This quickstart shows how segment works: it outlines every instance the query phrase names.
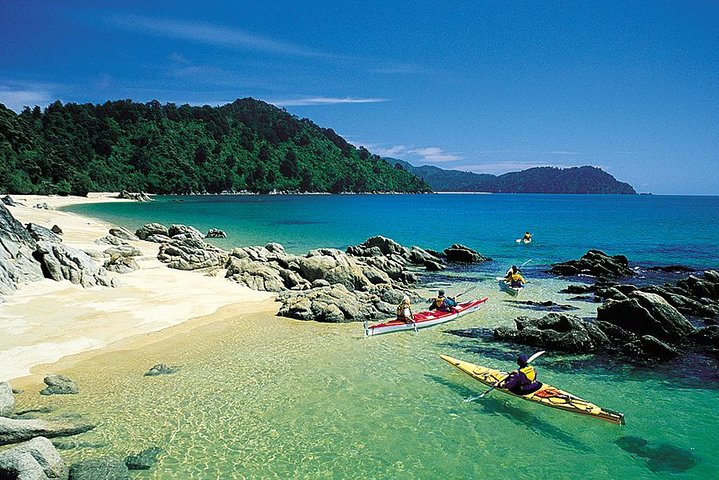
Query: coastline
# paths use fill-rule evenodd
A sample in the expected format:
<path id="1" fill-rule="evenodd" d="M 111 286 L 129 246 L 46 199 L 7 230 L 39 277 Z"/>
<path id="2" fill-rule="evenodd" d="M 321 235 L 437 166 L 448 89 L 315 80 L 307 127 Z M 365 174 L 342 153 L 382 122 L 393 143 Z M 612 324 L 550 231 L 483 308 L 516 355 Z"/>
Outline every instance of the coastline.
<path id="1" fill-rule="evenodd" d="M 96 287 L 86 289 L 67 281 L 57 282 L 48 279 L 23 285 L 14 293 L 5 297 L 0 310 L 0 381 L 17 379 L 32 374 L 36 376 L 51 373 L 55 363 L 66 357 L 100 349 L 140 336 L 143 342 L 152 340 L 152 335 L 165 329 L 202 317 L 209 323 L 220 308 L 232 306 L 237 313 L 264 312 L 273 314 L 276 309 L 273 295 L 237 285 L 225 279 L 222 274 L 212 277 L 198 273 L 171 269 L 157 260 L 158 244 L 134 240 L 131 244 L 142 251 L 142 256 L 136 259 L 141 269 L 124 275 L 114 274 L 122 283 L 118 288 Z M 114 193 L 94 193 L 86 197 L 25 195 L 12 197 L 25 205 L 8 208 L 22 224 L 32 222 L 48 227 L 57 224 L 63 229 L 63 242 L 75 248 L 101 250 L 106 247 L 95 244 L 94 240 L 107 234 L 112 225 L 103 221 L 55 209 L 81 203 L 133 201 L 114 198 Z M 51 210 L 32 208 L 38 203 L 47 203 Z"/>

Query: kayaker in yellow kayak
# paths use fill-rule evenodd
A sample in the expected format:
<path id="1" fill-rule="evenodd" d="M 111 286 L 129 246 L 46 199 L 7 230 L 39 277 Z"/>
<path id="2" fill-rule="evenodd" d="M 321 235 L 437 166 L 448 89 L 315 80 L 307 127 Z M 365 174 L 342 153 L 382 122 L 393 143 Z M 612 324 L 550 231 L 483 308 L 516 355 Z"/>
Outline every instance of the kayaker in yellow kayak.
<path id="1" fill-rule="evenodd" d="M 397 307 L 397 320 L 403 321 L 406 323 L 414 323 L 414 316 L 411 309 L 411 304 L 409 296 L 404 296 L 401 302 Z"/>
<path id="2" fill-rule="evenodd" d="M 537 381 L 537 373 L 533 366 L 528 364 L 528 357 L 522 353 L 517 357 L 517 362 L 519 369 L 510 373 L 508 378 L 499 386 L 508 390 L 518 395 L 525 395 L 533 392 L 541 388 L 542 384 Z"/>
<path id="3" fill-rule="evenodd" d="M 505 282 L 514 288 L 522 288 L 526 282 L 523 276 L 520 274 L 520 270 L 514 265 L 512 265 L 505 275 Z"/>
<path id="4" fill-rule="evenodd" d="M 430 311 L 436 309 L 440 311 L 447 312 L 452 311 L 452 307 L 456 306 L 458 304 L 453 297 L 446 297 L 444 290 L 438 290 L 438 296 L 434 299 L 429 307 Z"/>

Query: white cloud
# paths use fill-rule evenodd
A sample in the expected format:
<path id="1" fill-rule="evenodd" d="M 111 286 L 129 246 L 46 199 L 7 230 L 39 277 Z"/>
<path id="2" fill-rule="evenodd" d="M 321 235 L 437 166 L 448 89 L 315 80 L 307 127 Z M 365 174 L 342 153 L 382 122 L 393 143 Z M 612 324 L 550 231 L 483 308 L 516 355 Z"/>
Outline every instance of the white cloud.
<path id="1" fill-rule="evenodd" d="M 411 150 L 408 153 L 420 156 L 424 161 L 431 162 L 442 162 L 453 161 L 461 159 L 462 157 L 456 154 L 445 152 L 439 147 L 424 147 Z"/>
<path id="2" fill-rule="evenodd" d="M 118 15 L 106 19 L 110 23 L 122 29 L 144 33 L 162 37 L 179 39 L 232 48 L 240 48 L 250 50 L 289 55 L 309 57 L 333 57 L 335 56 L 288 43 L 280 42 L 240 30 L 203 22 L 189 22 L 180 20 L 156 18 L 137 15 Z"/>
<path id="3" fill-rule="evenodd" d="M 335 97 L 326 97 L 319 96 L 315 97 L 308 97 L 288 99 L 264 100 L 268 103 L 278 106 L 305 106 L 324 105 L 347 104 L 375 103 L 388 101 L 388 99 L 380 98 L 371 98 Z"/>
<path id="4" fill-rule="evenodd" d="M 412 162 L 429 163 L 447 162 L 459 160 L 463 158 L 460 154 L 446 152 L 442 149 L 438 147 L 421 147 L 401 145 L 396 145 L 388 147 L 384 147 L 370 143 L 364 143 L 365 146 L 374 153 L 379 154 L 380 156 L 397 158 Z"/>
<path id="5" fill-rule="evenodd" d="M 50 91 L 42 88 L 32 88 L 32 86 L 19 87 L 0 85 L 0 102 L 10 109 L 18 113 L 26 106 L 31 107 L 38 105 L 42 107 L 46 106 L 50 103 L 55 100 Z"/>
<path id="6" fill-rule="evenodd" d="M 408 152 L 408 148 L 404 145 L 397 145 L 386 148 L 375 146 L 370 144 L 366 147 L 372 151 L 372 152 L 384 157 L 390 157 L 397 158 L 395 157 L 406 155 Z"/>

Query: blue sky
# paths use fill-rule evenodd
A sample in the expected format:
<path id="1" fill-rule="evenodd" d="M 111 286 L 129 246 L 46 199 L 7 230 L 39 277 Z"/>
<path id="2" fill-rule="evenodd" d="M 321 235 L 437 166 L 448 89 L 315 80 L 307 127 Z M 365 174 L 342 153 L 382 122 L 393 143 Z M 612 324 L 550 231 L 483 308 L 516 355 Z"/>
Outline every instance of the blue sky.
<path id="1" fill-rule="evenodd" d="M 335 130 L 356 145 L 365 145 L 373 152 L 422 164 L 497 174 L 540 165 L 572 166 L 597 165 L 643 192 L 719 194 L 719 2 L 500 2 L 496 1 L 350 2 L 131 2 L 70 1 L 56 2 L 5 0 L 0 3 L 0 102 L 18 111 L 24 105 L 46 105 L 52 101 L 97 103 L 117 99 L 217 105 L 248 96 L 265 100 Z"/>

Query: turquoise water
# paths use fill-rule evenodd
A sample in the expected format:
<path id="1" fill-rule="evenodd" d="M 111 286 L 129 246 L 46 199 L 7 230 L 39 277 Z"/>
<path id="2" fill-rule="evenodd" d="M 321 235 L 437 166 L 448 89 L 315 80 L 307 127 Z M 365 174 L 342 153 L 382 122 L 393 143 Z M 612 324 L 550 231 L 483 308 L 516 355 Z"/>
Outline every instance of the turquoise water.
<path id="1" fill-rule="evenodd" d="M 518 308 L 489 279 L 510 264 L 531 260 L 526 271 L 531 281 L 522 298 L 573 304 L 581 316 L 594 316 L 597 304 L 573 301 L 558 292 L 567 282 L 541 273 L 549 263 L 578 257 L 591 247 L 623 255 L 642 265 L 680 263 L 698 267 L 719 265 L 719 197 L 494 195 L 367 196 L 320 196 L 168 197 L 149 204 L 123 203 L 78 206 L 71 208 L 133 229 L 151 221 L 192 224 L 203 230 L 213 227 L 225 230 L 230 238 L 216 242 L 225 247 L 278 241 L 297 254 L 319 246 L 345 247 L 381 233 L 405 244 L 440 249 L 454 243 L 464 243 L 499 261 L 426 279 L 430 286 L 446 285 L 455 291 L 470 289 L 472 296 L 490 296 L 487 307 L 443 327 L 364 339 L 359 325 L 329 325 L 275 318 L 237 319 L 237 325 L 223 324 L 192 332 L 192 340 L 158 358 L 152 350 L 132 354 L 149 366 L 160 361 L 184 365 L 178 375 L 142 381 L 136 367 L 109 359 L 80 367 L 71 374 L 91 385 L 79 399 L 50 399 L 62 409 L 86 413 L 102 425 L 82 439 L 100 446 L 72 449 L 63 453 L 71 460 L 101 453 L 118 454 L 155 444 L 165 449 L 156 469 L 137 478 L 532 478 L 551 476 L 566 478 L 715 478 L 719 477 L 718 432 L 719 368 L 715 357 L 694 357 L 641 369 L 613 360 L 548 352 L 536 362 L 542 380 L 626 415 L 627 425 L 623 427 L 548 409 L 497 393 L 482 400 L 464 402 L 485 388 L 438 359 L 440 353 L 502 369 L 512 368 L 516 351 L 510 346 L 450 334 L 451 329 L 510 324 L 516 315 L 542 315 Z M 514 242 L 527 229 L 536 235 L 532 245 L 518 245 Z M 621 449 L 621 445 L 635 443 L 626 436 L 648 441 L 648 447 Z"/>

